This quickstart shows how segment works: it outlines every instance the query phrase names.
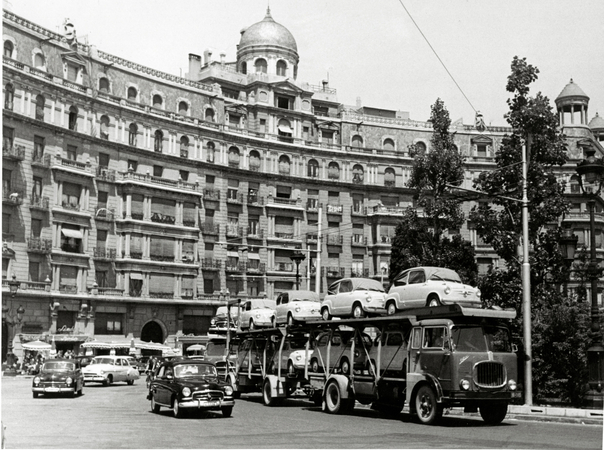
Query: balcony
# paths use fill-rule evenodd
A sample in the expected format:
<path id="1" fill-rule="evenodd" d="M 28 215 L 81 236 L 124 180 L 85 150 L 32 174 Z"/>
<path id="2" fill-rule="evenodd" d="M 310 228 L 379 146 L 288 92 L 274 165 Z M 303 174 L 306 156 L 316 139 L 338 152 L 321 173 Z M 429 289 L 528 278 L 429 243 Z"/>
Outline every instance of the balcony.
<path id="1" fill-rule="evenodd" d="M 30 209 L 32 209 L 44 211 L 49 211 L 50 207 L 49 206 L 49 198 L 47 197 L 42 197 L 38 195 L 32 195 L 30 198 Z"/>
<path id="2" fill-rule="evenodd" d="M 211 188 L 207 188 L 203 190 L 203 196 L 204 200 L 220 201 L 220 190 Z"/>
<path id="3" fill-rule="evenodd" d="M 33 156 L 32 161 L 32 167 L 36 167 L 44 169 L 49 169 L 51 166 L 51 155 L 49 154 L 44 155 L 35 153 Z"/>
<path id="4" fill-rule="evenodd" d="M 406 211 L 408 207 L 392 206 L 387 206 L 379 205 L 372 207 L 368 208 L 368 214 L 383 215 L 403 215 Z"/>
<path id="5" fill-rule="evenodd" d="M 201 264 L 202 269 L 209 270 L 219 270 L 222 266 L 222 261 L 214 258 L 206 258 L 202 259 Z"/>
<path id="6" fill-rule="evenodd" d="M 307 202 L 306 207 L 306 211 L 309 212 L 318 212 L 319 208 L 323 205 L 319 203 L 317 199 L 308 199 Z"/>
<path id="7" fill-rule="evenodd" d="M 75 204 L 63 201 L 61 206 L 64 209 L 72 211 L 80 211 L 80 205 L 79 203 Z"/>
<path id="8" fill-rule="evenodd" d="M 294 273 L 295 269 L 295 265 L 292 263 L 280 262 L 282 263 L 275 263 L 275 265 L 271 268 L 269 268 L 269 271 L 286 272 Z"/>
<path id="9" fill-rule="evenodd" d="M 247 197 L 247 203 L 248 205 L 259 206 L 263 206 L 264 204 L 264 198 L 259 196 L 256 194 L 248 194 Z"/>
<path id="10" fill-rule="evenodd" d="M 354 205 L 352 206 L 351 207 L 351 215 L 359 216 L 363 216 L 367 215 L 367 208 L 362 206 L 363 205 Z"/>
<path id="11" fill-rule="evenodd" d="M 248 238 L 259 239 L 263 239 L 264 235 L 264 232 L 261 228 L 260 230 L 258 225 L 253 227 L 248 227 L 246 234 Z"/>
<path id="12" fill-rule="evenodd" d="M 78 290 L 76 285 L 66 284 L 60 284 L 59 287 L 59 292 L 63 293 L 64 294 L 77 294 Z"/>
<path id="13" fill-rule="evenodd" d="M 273 234 L 268 237 L 271 239 L 290 240 L 294 240 L 294 239 L 298 240 L 300 239 L 296 238 L 294 234 L 290 232 L 274 232 Z"/>
<path id="14" fill-rule="evenodd" d="M 96 247 L 94 248 L 93 249 L 93 259 L 98 260 L 112 260 L 112 261 L 116 259 L 117 255 L 116 249 L 112 248 L 102 248 Z"/>
<path id="15" fill-rule="evenodd" d="M 389 245 L 391 244 L 394 237 L 393 236 L 385 235 L 380 235 L 378 240 L 377 244 L 385 244 Z"/>
<path id="16" fill-rule="evenodd" d="M 142 260 L 143 253 L 138 251 L 130 251 L 130 259 L 133 259 Z"/>
<path id="17" fill-rule="evenodd" d="M 355 277 L 368 278 L 369 276 L 369 269 L 352 269 L 351 272 L 351 277 Z"/>
<path id="18" fill-rule="evenodd" d="M 193 219 L 183 219 L 183 226 L 188 227 L 196 227 L 196 221 L 193 217 Z"/>
<path id="19" fill-rule="evenodd" d="M 326 210 L 327 214 L 337 214 L 339 215 L 343 214 L 343 205 L 335 204 L 329 204 L 328 202 Z"/>
<path id="20" fill-rule="evenodd" d="M 25 158 L 25 147 L 22 145 L 10 145 L 8 146 L 3 146 L 3 158 L 10 160 L 19 161 L 23 161 Z"/>
<path id="21" fill-rule="evenodd" d="M 342 245 L 343 243 L 343 236 L 339 235 L 330 234 L 326 235 L 326 241 L 327 245 Z"/>
<path id="22" fill-rule="evenodd" d="M 121 297 L 124 295 L 124 291 L 125 290 L 116 288 L 108 287 L 99 287 L 97 288 L 98 292 L 98 296 L 117 296 Z"/>
<path id="23" fill-rule="evenodd" d="M 246 266 L 246 272 L 249 273 L 260 273 L 262 274 L 266 272 L 266 265 L 265 263 L 261 263 L 260 264 L 258 260 L 248 260 L 248 262 Z M 256 263 L 253 262 L 255 261 Z"/>
<path id="24" fill-rule="evenodd" d="M 209 223 L 201 223 L 200 226 L 202 234 L 211 235 L 218 235 L 219 233 L 219 224 Z"/>
<path id="25" fill-rule="evenodd" d="M 229 272 L 245 272 L 246 270 L 246 265 L 244 262 L 230 263 L 227 261 L 225 264 L 225 270 Z"/>
<path id="26" fill-rule="evenodd" d="M 307 243 L 312 244 L 316 244 L 318 241 L 318 234 L 316 233 L 307 233 L 306 240 Z"/>
<path id="27" fill-rule="evenodd" d="M 115 213 L 113 209 L 108 209 L 105 207 L 101 207 L 96 209 L 95 216 L 95 220 L 100 221 L 113 222 L 115 218 Z"/>
<path id="28" fill-rule="evenodd" d="M 7 190 L 3 189 L 3 204 L 9 206 L 18 206 L 22 204 L 23 200 L 23 195 L 20 190 L 12 189 Z"/>
<path id="29" fill-rule="evenodd" d="M 150 260 L 155 261 L 168 262 L 172 263 L 175 262 L 174 259 L 174 255 L 168 255 L 154 254 L 150 254 Z"/>
<path id="30" fill-rule="evenodd" d="M 115 182 L 117 174 L 115 170 L 110 169 L 106 167 L 97 167 L 96 176 L 95 178 L 98 180 L 108 182 Z"/>
<path id="31" fill-rule="evenodd" d="M 149 294 L 149 298 L 160 299 L 170 299 L 174 298 L 174 293 L 172 292 L 150 292 Z"/>
<path id="32" fill-rule="evenodd" d="M 363 235 L 359 234 L 356 234 L 351 237 L 351 245 L 354 246 L 367 246 L 367 242 L 368 242 L 367 238 Z"/>
<path id="33" fill-rule="evenodd" d="M 187 253 L 189 254 L 184 254 L 181 259 L 183 264 L 196 264 L 195 257 L 193 253 Z"/>
<path id="34" fill-rule="evenodd" d="M 61 157 L 60 155 L 56 155 L 55 159 L 52 162 L 52 168 L 55 169 L 65 170 L 72 173 L 76 173 L 91 176 L 95 176 L 92 172 L 91 166 L 89 161 L 86 163 L 79 162 L 75 160 L 70 159 Z"/>
<path id="35" fill-rule="evenodd" d="M 198 183 L 193 183 L 180 180 L 174 180 L 150 175 L 149 173 L 145 174 L 141 174 L 137 173 L 130 169 L 128 172 L 118 173 L 118 178 L 116 182 L 133 182 L 165 188 L 170 188 L 170 189 L 182 192 L 183 191 L 193 193 L 201 193 Z"/>
<path id="36" fill-rule="evenodd" d="M 174 225 L 175 223 L 175 216 L 168 215 L 156 212 L 155 212 L 151 214 L 151 221 L 156 223 L 160 223 Z"/>
<path id="37" fill-rule="evenodd" d="M 229 237 L 242 237 L 243 235 L 243 229 L 240 225 L 227 224 L 226 227 L 226 236 Z"/>
<path id="38" fill-rule="evenodd" d="M 28 252 L 46 254 L 50 254 L 52 250 L 52 240 L 48 239 L 34 238 L 28 238 L 27 241 L 27 248 Z"/>
<path id="39" fill-rule="evenodd" d="M 243 194 L 235 192 L 233 192 L 229 190 L 227 193 L 227 203 L 236 204 L 242 204 L 243 202 Z"/>
<path id="40" fill-rule="evenodd" d="M 279 206 L 288 207 L 293 207 L 302 209 L 301 198 L 295 199 L 276 197 L 269 195 L 267 199 L 267 206 L 272 206 L 281 207 Z"/>
<path id="41" fill-rule="evenodd" d="M 22 281 L 21 284 L 20 289 L 26 290 L 41 291 L 50 291 L 50 287 L 51 285 L 50 281 L 46 282 L 26 281 Z"/>

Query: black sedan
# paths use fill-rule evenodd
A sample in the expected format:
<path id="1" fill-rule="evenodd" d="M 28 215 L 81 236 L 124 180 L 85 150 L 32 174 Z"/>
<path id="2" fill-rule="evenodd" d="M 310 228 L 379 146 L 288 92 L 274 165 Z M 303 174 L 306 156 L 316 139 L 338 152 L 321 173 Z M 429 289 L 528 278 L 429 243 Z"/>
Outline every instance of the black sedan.
<path id="1" fill-rule="evenodd" d="M 214 364 L 190 359 L 176 359 L 162 363 L 150 385 L 147 399 L 151 400 L 151 411 L 158 413 L 161 407 L 172 408 L 175 417 L 181 418 L 185 411 L 221 411 L 224 417 L 230 417 L 234 406 L 233 390 L 231 386 L 219 380 L 217 370 Z"/>
<path id="2" fill-rule="evenodd" d="M 84 378 L 81 370 L 80 361 L 76 359 L 51 359 L 45 361 L 41 368 L 39 373 L 32 379 L 32 387 L 33 397 L 36 398 L 40 394 L 67 394 L 72 397 L 76 395 L 81 395 L 83 390 Z"/>

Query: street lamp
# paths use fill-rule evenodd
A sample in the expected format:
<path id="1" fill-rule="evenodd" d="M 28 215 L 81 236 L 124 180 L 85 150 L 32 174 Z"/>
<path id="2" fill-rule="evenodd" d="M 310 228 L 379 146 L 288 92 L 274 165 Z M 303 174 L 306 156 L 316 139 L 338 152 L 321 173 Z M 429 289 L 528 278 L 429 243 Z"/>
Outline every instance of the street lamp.
<path id="1" fill-rule="evenodd" d="M 603 390 L 604 378 L 604 348 L 602 344 L 602 337 L 600 331 L 598 303 L 597 302 L 599 270 L 596 254 L 595 215 L 595 204 L 604 184 L 604 160 L 595 157 L 595 150 L 591 149 L 586 152 L 587 158 L 577 164 L 576 170 L 579 175 L 579 183 L 582 193 L 587 196 L 590 212 L 590 261 L 587 268 L 587 276 L 591 283 L 591 320 L 592 344 L 587 351 L 589 375 L 589 390 L 586 397 L 589 405 L 595 408 L 602 408 L 604 403 L 604 394 Z"/>
<path id="2" fill-rule="evenodd" d="M 300 290 L 299 289 L 300 277 L 299 271 L 299 267 L 300 263 L 306 259 L 306 257 L 303 253 L 298 250 L 297 249 L 290 257 L 290 258 L 296 265 L 296 289 Z"/>
<path id="3" fill-rule="evenodd" d="M 17 292 L 20 287 L 20 282 L 16 280 L 16 276 L 14 273 L 12 276 L 12 280 L 8 282 L 11 298 L 14 298 Z"/>

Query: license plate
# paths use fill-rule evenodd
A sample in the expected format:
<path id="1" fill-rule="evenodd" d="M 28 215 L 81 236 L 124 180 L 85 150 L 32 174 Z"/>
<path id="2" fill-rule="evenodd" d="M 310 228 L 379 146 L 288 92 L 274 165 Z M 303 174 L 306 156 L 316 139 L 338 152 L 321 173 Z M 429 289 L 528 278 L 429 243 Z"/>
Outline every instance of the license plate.
<path id="1" fill-rule="evenodd" d="M 53 387 L 49 387 L 45 389 L 45 392 L 59 392 L 59 388 Z"/>
<path id="2" fill-rule="evenodd" d="M 220 402 L 218 401 L 205 401 L 207 402 L 203 402 L 203 406 L 210 407 L 216 407 L 220 406 Z"/>

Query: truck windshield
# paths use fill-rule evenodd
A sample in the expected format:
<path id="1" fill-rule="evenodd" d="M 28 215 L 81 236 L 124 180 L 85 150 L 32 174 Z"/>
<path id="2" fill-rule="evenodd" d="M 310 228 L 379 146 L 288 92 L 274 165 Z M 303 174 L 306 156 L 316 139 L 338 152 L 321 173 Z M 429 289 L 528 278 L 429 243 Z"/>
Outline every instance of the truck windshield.
<path id="1" fill-rule="evenodd" d="M 497 352 L 512 352 L 509 331 L 504 327 L 485 326 L 465 326 L 461 327 L 455 326 L 452 330 L 452 350 L 462 352 L 484 352 L 488 351 Z"/>

